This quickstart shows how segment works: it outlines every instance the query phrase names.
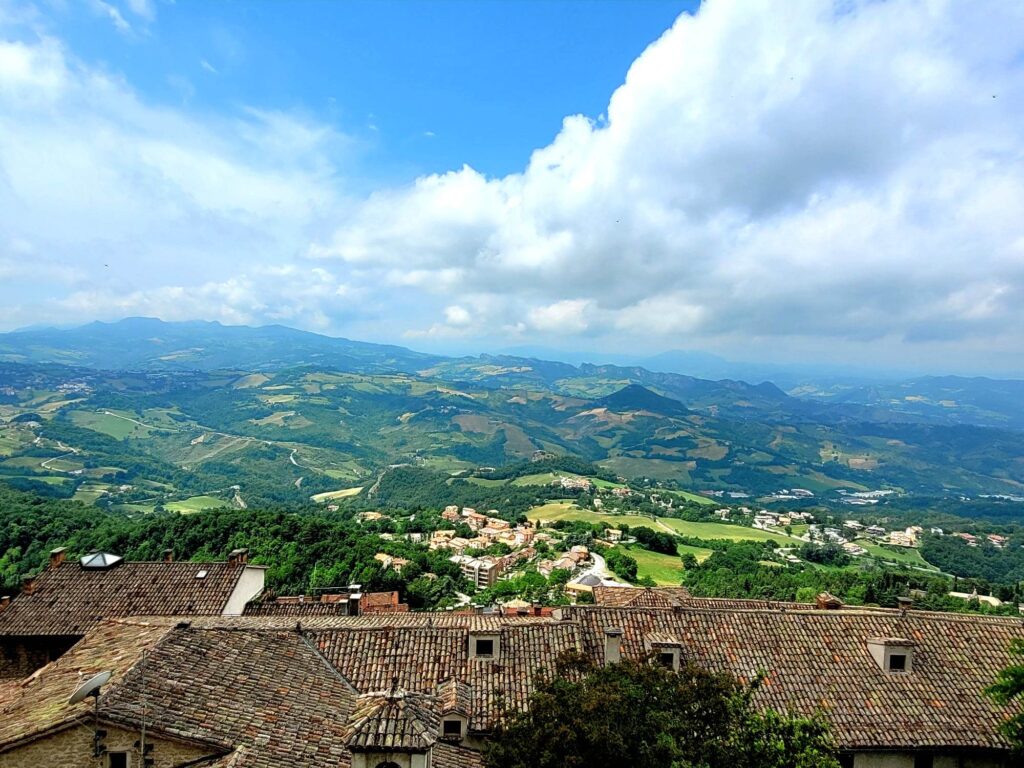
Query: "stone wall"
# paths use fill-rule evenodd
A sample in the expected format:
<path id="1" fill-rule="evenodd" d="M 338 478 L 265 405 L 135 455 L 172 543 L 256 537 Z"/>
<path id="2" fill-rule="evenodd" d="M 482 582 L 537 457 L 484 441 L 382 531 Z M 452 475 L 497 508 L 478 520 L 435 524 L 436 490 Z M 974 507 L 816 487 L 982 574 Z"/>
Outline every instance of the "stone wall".
<path id="1" fill-rule="evenodd" d="M 105 758 L 93 758 L 93 730 L 91 726 L 78 725 L 0 754 L 0 765 L 4 768 L 104 768 Z M 211 754 L 209 750 L 192 745 L 164 739 L 156 739 L 147 734 L 147 742 L 155 745 L 150 755 L 154 760 L 154 768 L 173 768 L 185 762 Z M 141 735 L 136 731 L 128 731 L 103 724 L 108 736 L 104 741 L 109 751 L 134 750 L 134 745 Z M 139 768 L 141 764 L 140 756 L 133 753 L 131 768 Z"/>

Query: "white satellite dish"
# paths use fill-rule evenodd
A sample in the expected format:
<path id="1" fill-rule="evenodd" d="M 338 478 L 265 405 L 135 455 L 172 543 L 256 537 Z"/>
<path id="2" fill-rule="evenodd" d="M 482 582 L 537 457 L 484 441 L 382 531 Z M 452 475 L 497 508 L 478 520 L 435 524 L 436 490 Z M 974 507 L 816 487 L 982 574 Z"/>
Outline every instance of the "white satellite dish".
<path id="1" fill-rule="evenodd" d="M 80 685 L 71 696 L 68 704 L 75 704 L 80 702 L 89 696 L 98 696 L 100 688 L 108 682 L 112 676 L 112 672 L 108 671 L 104 671 L 95 675 Z"/>

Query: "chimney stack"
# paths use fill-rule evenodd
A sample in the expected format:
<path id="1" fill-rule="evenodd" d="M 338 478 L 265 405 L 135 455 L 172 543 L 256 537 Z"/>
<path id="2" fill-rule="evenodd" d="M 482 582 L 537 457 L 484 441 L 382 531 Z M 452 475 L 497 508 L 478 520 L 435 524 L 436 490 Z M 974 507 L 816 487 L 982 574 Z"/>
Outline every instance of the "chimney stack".
<path id="1" fill-rule="evenodd" d="M 10 596 L 5 595 L 0 598 L 0 614 L 7 608 L 10 603 Z"/>
<path id="2" fill-rule="evenodd" d="M 248 555 L 248 548 L 238 548 L 229 553 L 228 562 L 231 565 L 243 565 L 247 563 Z"/>
<path id="3" fill-rule="evenodd" d="M 173 562 L 174 556 L 174 551 L 171 547 L 163 551 L 163 555 L 162 559 L 164 563 L 169 563 Z"/>
<path id="4" fill-rule="evenodd" d="M 898 596 L 896 599 L 898 608 L 902 610 L 907 610 L 913 607 L 913 599 L 908 596 Z"/>
<path id="5" fill-rule="evenodd" d="M 608 627 L 604 629 L 605 639 L 605 665 L 621 662 L 621 646 L 623 634 L 623 629 L 616 627 Z"/>
<path id="6" fill-rule="evenodd" d="M 34 575 L 27 575 L 22 578 L 22 593 L 25 595 L 30 595 L 34 593 L 36 578 Z"/>
<path id="7" fill-rule="evenodd" d="M 49 567 L 51 570 L 59 567 L 65 562 L 67 547 L 60 547 L 52 550 L 49 557 Z"/>

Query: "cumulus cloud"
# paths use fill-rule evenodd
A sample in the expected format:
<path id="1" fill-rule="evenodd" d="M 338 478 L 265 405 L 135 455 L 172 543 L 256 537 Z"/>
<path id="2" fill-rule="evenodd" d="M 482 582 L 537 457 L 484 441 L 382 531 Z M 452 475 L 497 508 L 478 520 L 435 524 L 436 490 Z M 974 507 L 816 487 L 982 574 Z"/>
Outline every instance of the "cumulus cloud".
<path id="1" fill-rule="evenodd" d="M 60 322 L 145 313 L 170 318 L 196 317 L 253 322 L 281 321 L 323 328 L 349 312 L 337 303 L 337 290 L 348 283 L 321 265 L 294 265 L 294 257 L 326 226 L 341 198 L 334 162 L 348 151 L 348 139 L 325 126 L 290 114 L 244 108 L 228 115 L 200 116 L 144 102 L 120 77 L 78 61 L 60 40 L 39 32 L 0 41 L 0 272 L 4 277 L 0 321 L 9 327 L 21 323 Z M 148 3 L 134 3 L 132 11 L 146 17 Z"/>
<path id="2" fill-rule="evenodd" d="M 520 172 L 492 179 L 468 165 L 354 199 L 347 194 L 344 165 L 353 143 L 328 126 L 300 115 L 241 107 L 218 116 L 147 103 L 121 76 L 79 61 L 64 44 L 0 5 L 0 23 L 24 25 L 0 41 L 0 324 L 141 314 L 248 322 L 285 322 L 365 337 L 476 340 L 481 348 L 514 339 L 630 349 L 700 347 L 766 354 L 908 357 L 926 348 L 939 365 L 954 356 L 1024 364 L 1024 5 L 996 0 L 792 0 L 707 0 L 695 14 L 684 14 L 634 62 L 600 118 L 569 115 L 549 144 L 536 150 Z M 154 22 L 149 0 L 104 1 L 132 23 Z M 50 294 L 28 292 L 27 258 L 46 271 Z M 213 60 L 230 60 L 228 44 Z"/>
<path id="3" fill-rule="evenodd" d="M 569 116 L 551 144 L 536 151 L 523 172 L 490 180 L 471 168 L 421 178 L 409 186 L 380 191 L 342 220 L 330 239 L 312 246 L 310 256 L 417 276 L 417 285 L 443 296 L 467 292 L 491 297 L 490 332 L 520 328 L 569 336 L 583 332 L 672 343 L 674 339 L 816 338 L 840 345 L 845 341 L 998 338 L 1003 349 L 1020 357 L 1024 344 L 1024 27 L 1024 6 L 1015 3 L 908 0 L 861 2 L 741 0 L 708 0 L 695 15 L 684 15 L 634 62 L 601 121 Z"/>

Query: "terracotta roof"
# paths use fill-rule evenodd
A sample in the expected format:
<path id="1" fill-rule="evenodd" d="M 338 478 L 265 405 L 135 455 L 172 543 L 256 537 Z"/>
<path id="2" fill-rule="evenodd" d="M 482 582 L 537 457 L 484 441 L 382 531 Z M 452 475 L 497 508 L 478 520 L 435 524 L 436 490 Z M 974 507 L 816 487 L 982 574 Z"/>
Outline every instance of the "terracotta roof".
<path id="1" fill-rule="evenodd" d="M 388 691 L 371 692 L 358 697 L 350 722 L 350 733 L 347 739 L 347 746 L 353 751 L 394 751 L 415 752 L 428 750 L 437 740 L 440 721 L 433 697 L 393 688 Z"/>
<path id="2" fill-rule="evenodd" d="M 55 729 L 91 715 L 94 702 L 91 698 L 74 705 L 68 703 L 69 698 L 82 682 L 103 671 L 111 671 L 113 675 L 109 683 L 103 687 L 101 700 L 122 684 L 123 677 L 140 658 L 145 649 L 153 647 L 171 629 L 165 625 L 140 624 L 132 622 L 108 622 L 97 628 L 60 658 L 22 681 L 10 682 L 0 688 L 0 752 L 35 733 Z"/>
<path id="3" fill-rule="evenodd" d="M 501 629 L 508 626 L 539 626 L 559 623 L 551 615 L 533 616 L 447 612 L 401 612 L 348 616 L 312 616 L 308 617 L 268 616 L 212 616 L 182 617 L 194 626 L 211 628 L 292 629 L 298 624 L 304 629 L 460 628 L 484 631 Z"/>
<path id="4" fill-rule="evenodd" d="M 35 579 L 31 594 L 23 593 L 16 597 L 0 615 L 0 635 L 83 635 L 101 620 L 136 615 L 221 614 L 245 567 L 226 563 L 156 562 L 125 562 L 112 568 L 99 570 L 81 568 L 77 563 L 66 563 L 43 572 Z M 205 571 L 205 578 L 196 578 L 201 571 Z"/>
<path id="5" fill-rule="evenodd" d="M 247 603 L 242 614 L 247 617 L 254 616 L 287 617 L 299 618 L 323 616 L 348 616 L 348 603 L 343 601 L 325 602 L 312 600 L 307 602 L 287 602 L 269 601 L 253 602 Z"/>
<path id="6" fill-rule="evenodd" d="M 650 607 L 659 608 L 682 607 L 771 611 L 782 609 L 793 610 L 806 610 L 814 607 L 814 603 L 803 603 L 791 601 L 772 601 L 748 599 L 699 597 L 692 596 L 685 587 L 649 587 L 643 588 L 602 586 L 594 588 L 595 604 L 612 607 Z M 868 610 L 884 612 L 890 612 L 895 609 L 871 608 L 856 606 L 842 606 L 842 610 Z"/>
<path id="7" fill-rule="evenodd" d="M 499 634 L 498 659 L 469 659 L 470 626 L 424 627 L 393 627 L 356 630 L 313 630 L 310 634 L 326 657 L 360 691 L 384 690 L 395 683 L 406 691 L 433 694 L 439 682 L 454 677 L 470 687 L 472 698 L 469 731 L 489 731 L 494 727 L 502 708 L 524 709 L 542 669 L 553 670 L 561 652 L 579 647 L 579 627 L 575 624 L 545 620 L 514 620 L 503 623 L 493 624 L 486 628 Z M 487 618 L 482 616 L 468 616 L 472 619 Z"/>
<path id="8" fill-rule="evenodd" d="M 623 609 L 596 607 L 567 608 L 564 616 L 581 621 L 584 647 L 597 658 L 602 658 L 605 626 L 623 627 L 622 654 L 627 657 L 643 658 L 651 638 L 660 634 L 679 639 L 684 657 L 712 670 L 730 672 L 748 681 L 764 671 L 767 677 L 754 698 L 758 705 L 810 715 L 820 707 L 830 720 L 838 744 L 845 749 L 938 747 L 947 746 L 1000 749 L 1008 746 L 997 728 L 1006 711 L 986 699 L 982 690 L 993 682 L 998 671 L 1012 661 L 1007 649 L 1012 638 L 1024 638 L 1024 622 L 1014 619 L 913 611 L 899 612 L 817 610 Z M 906 637 L 917 643 L 912 672 L 905 674 L 884 672 L 872 658 L 866 643 L 872 637 Z"/>
<path id="9" fill-rule="evenodd" d="M 174 628 L 148 654 L 145 662 L 137 665 L 111 694 L 101 699 L 101 714 L 116 722 L 137 723 L 141 716 L 140 701 L 147 701 L 149 729 L 163 733 L 222 745 L 225 750 L 245 747 L 244 753 L 236 757 L 237 765 L 257 768 L 341 765 L 348 722 L 357 694 L 297 631 L 243 631 L 239 630 Z"/>
<path id="10" fill-rule="evenodd" d="M 468 718 L 472 715 L 472 690 L 470 686 L 453 678 L 448 678 L 437 685 L 436 693 L 440 714 L 456 713 Z"/>

